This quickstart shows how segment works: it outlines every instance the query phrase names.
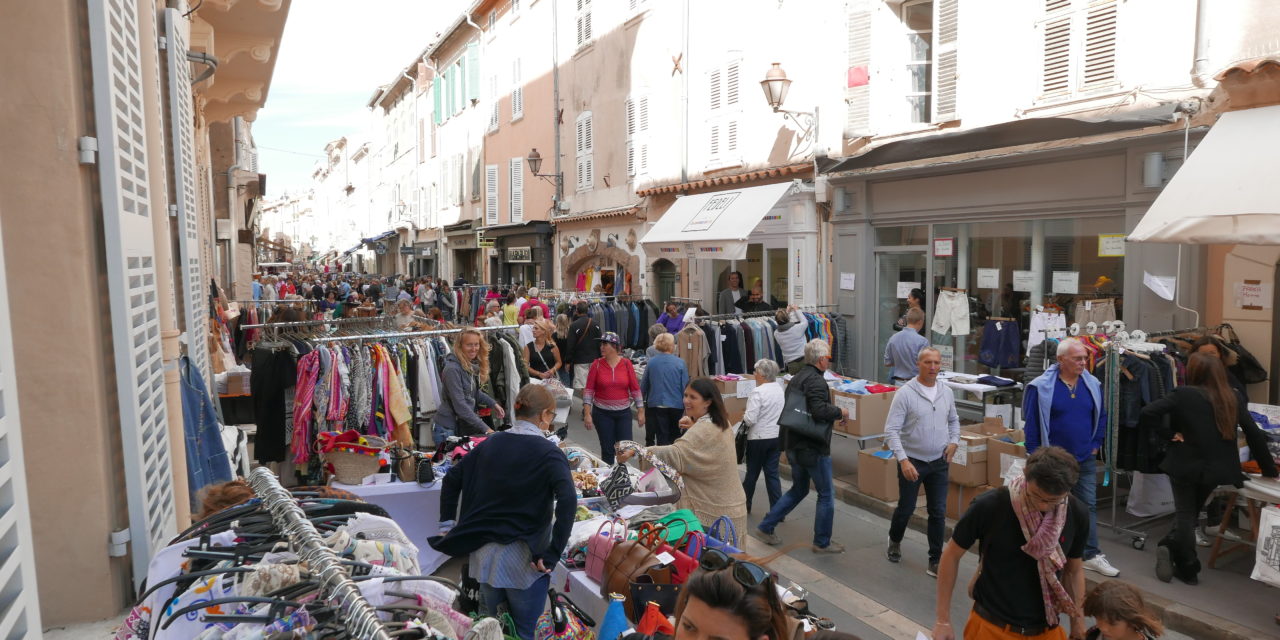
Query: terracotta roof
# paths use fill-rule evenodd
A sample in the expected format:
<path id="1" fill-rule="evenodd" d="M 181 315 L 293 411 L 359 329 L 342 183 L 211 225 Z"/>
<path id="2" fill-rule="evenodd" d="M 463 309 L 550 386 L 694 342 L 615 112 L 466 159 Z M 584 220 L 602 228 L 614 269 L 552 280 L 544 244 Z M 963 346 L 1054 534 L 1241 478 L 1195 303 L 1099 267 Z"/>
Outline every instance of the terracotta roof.
<path id="1" fill-rule="evenodd" d="M 1280 104 L 1280 60 L 1275 57 L 1264 57 L 1238 63 L 1222 71 L 1213 77 L 1219 82 L 1219 89 L 1227 96 L 1227 104 L 1223 110 L 1227 111 L 1260 107 Z"/>
<path id="2" fill-rule="evenodd" d="M 1248 74 L 1260 71 L 1264 71 L 1266 66 L 1280 66 L 1280 59 L 1269 57 L 1264 58 L 1259 58 L 1238 63 L 1227 68 L 1215 75 L 1214 79 L 1220 81 L 1230 75 L 1237 73 L 1243 73 Z"/>
<path id="3" fill-rule="evenodd" d="M 640 208 L 635 205 L 629 205 L 624 207 L 587 212 L 582 214 L 561 216 L 554 219 L 554 222 L 558 224 L 600 219 L 605 218 L 619 217 L 638 213 Z"/>
<path id="4" fill-rule="evenodd" d="M 706 178 L 700 180 L 643 189 L 636 191 L 637 195 L 642 196 L 677 193 L 710 187 L 752 182 L 769 178 L 781 177 L 812 170 L 813 166 L 810 162 L 798 164 L 756 170 L 742 173 Z"/>

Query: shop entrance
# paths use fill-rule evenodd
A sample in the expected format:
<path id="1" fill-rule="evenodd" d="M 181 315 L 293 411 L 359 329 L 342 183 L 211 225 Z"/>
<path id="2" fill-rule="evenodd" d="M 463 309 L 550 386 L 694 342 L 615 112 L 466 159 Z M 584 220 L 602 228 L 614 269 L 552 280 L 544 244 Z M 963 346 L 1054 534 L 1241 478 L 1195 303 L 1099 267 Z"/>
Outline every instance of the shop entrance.
<path id="1" fill-rule="evenodd" d="M 660 304 L 664 304 L 676 295 L 677 276 L 676 267 L 673 263 L 667 260 L 662 259 L 655 262 L 653 266 L 654 275 L 657 287 L 657 298 Z"/>
<path id="2" fill-rule="evenodd" d="M 876 347 L 880 353 L 894 332 L 894 325 L 907 309 L 906 293 L 913 288 L 922 288 L 927 280 L 927 258 L 925 249 L 915 250 L 900 250 L 877 252 L 877 303 L 875 320 L 877 340 Z"/>

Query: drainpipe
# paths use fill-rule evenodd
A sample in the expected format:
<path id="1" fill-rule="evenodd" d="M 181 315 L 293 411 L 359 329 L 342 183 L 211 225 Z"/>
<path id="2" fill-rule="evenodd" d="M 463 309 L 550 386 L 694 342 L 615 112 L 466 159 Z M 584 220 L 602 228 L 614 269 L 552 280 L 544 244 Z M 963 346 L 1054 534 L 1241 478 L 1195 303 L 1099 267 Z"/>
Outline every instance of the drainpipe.
<path id="1" fill-rule="evenodd" d="M 1192 83 L 1198 88 L 1204 88 L 1208 86 L 1207 68 L 1208 64 L 1209 32 L 1208 26 L 1209 8 L 1209 0 L 1197 0 L 1193 67 L 1191 71 Z"/>
<path id="2" fill-rule="evenodd" d="M 247 299 L 248 295 L 241 295 L 238 289 L 238 283 L 237 254 L 239 250 L 238 217 L 236 209 L 237 191 L 235 181 L 235 172 L 241 168 L 242 158 L 240 146 L 240 116 L 232 118 L 234 162 L 226 171 L 227 204 L 232 236 L 229 240 L 228 265 L 228 272 L 232 299 Z"/>
<path id="3" fill-rule="evenodd" d="M 157 308 L 159 320 L 169 443 L 177 528 L 182 530 L 191 524 L 190 497 L 186 460 L 186 443 L 181 398 L 181 381 L 177 361 L 180 354 L 179 335 L 175 316 L 176 302 L 174 276 L 175 266 L 170 225 L 168 194 L 168 171 L 165 160 L 165 131 L 159 117 L 146 118 L 146 132 L 152 228 L 155 254 Z M 143 55 L 148 59 L 142 66 L 142 86 L 156 89 L 142 92 L 146 113 L 163 114 L 158 73 L 161 63 L 158 48 L 144 47 Z M 156 21 L 143 19 L 138 21 L 142 42 L 157 42 Z M 190 348 L 208 348 L 202 344 Z M 116 381 L 124 385 L 128 381 Z"/>
<path id="4" fill-rule="evenodd" d="M 553 204 L 553 217 L 560 213 L 560 204 L 564 198 L 564 177 L 562 165 L 561 119 L 559 115 L 561 107 L 560 92 L 560 82 L 558 56 L 558 2 L 552 1 L 552 56 L 553 92 L 553 107 L 551 115 L 553 121 L 554 141 L 555 198 Z"/>
<path id="5" fill-rule="evenodd" d="M 683 67 L 681 72 L 682 80 L 682 90 L 681 99 L 683 116 L 682 121 L 681 146 L 682 150 L 681 161 L 681 183 L 687 182 L 689 178 L 688 172 L 689 160 L 689 70 L 692 57 L 689 50 L 690 40 L 689 20 L 690 16 L 690 0 L 685 0 L 683 8 L 682 33 L 684 59 L 682 59 Z"/>

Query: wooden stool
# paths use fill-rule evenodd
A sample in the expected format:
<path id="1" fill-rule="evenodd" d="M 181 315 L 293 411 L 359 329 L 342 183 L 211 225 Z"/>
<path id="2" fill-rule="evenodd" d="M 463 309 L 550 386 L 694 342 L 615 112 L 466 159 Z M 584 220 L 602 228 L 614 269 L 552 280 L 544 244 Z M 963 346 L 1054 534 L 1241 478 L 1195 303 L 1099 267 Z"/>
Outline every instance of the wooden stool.
<path id="1" fill-rule="evenodd" d="M 1220 558 L 1242 549 L 1250 549 L 1254 547 L 1259 533 L 1261 512 L 1262 508 L 1274 501 L 1274 496 L 1247 487 L 1226 492 L 1230 498 L 1228 508 L 1226 509 L 1213 543 L 1207 565 L 1210 568 L 1215 568 L 1216 561 Z M 1249 517 L 1250 528 L 1246 539 L 1241 541 L 1226 540 L 1225 535 L 1233 515 L 1239 498 L 1244 498 Z"/>

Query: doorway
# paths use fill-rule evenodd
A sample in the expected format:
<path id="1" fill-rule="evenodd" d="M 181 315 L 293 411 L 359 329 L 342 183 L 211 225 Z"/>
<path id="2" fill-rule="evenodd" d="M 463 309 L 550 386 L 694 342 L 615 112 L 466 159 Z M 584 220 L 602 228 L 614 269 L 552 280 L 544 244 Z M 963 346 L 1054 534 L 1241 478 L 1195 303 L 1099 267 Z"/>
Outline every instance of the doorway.
<path id="1" fill-rule="evenodd" d="M 877 252 L 877 302 L 875 319 L 877 340 L 876 349 L 882 349 L 895 332 L 894 327 L 897 321 L 907 310 L 906 294 L 913 288 L 922 288 L 927 279 L 927 256 L 924 250 Z"/>
<path id="2" fill-rule="evenodd" d="M 677 277 L 676 266 L 671 261 L 664 259 L 659 259 L 653 265 L 654 276 L 657 284 L 657 301 L 660 306 L 671 300 L 676 295 Z"/>

